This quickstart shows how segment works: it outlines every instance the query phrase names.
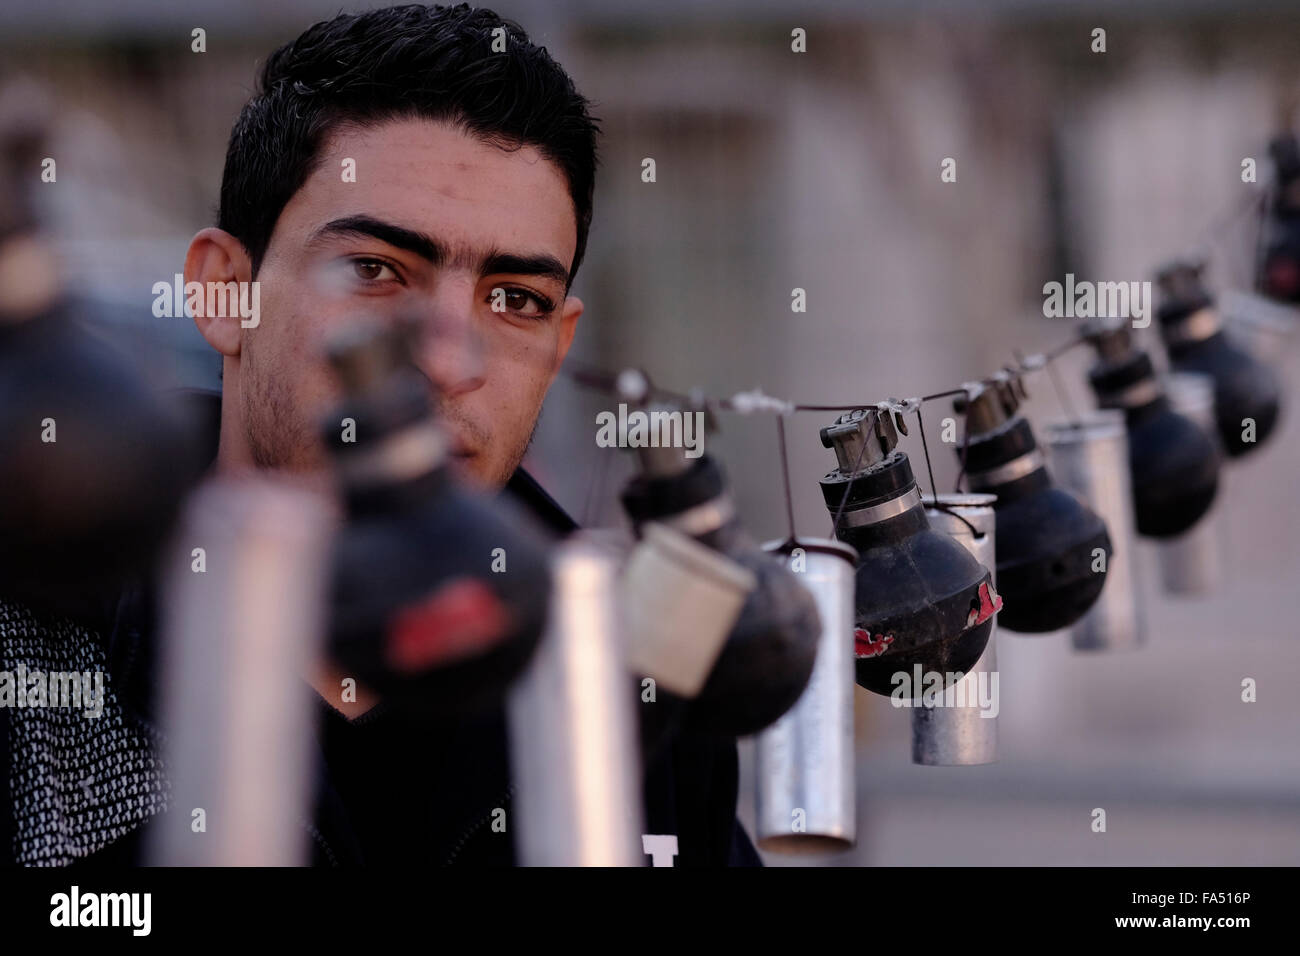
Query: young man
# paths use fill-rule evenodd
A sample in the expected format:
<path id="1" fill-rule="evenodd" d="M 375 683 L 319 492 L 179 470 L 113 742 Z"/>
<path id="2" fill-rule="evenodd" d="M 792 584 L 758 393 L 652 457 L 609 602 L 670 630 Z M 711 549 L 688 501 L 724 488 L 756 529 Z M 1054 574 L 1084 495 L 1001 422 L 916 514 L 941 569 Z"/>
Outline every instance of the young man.
<path id="1" fill-rule="evenodd" d="M 185 257 L 185 282 L 259 284 L 260 313 L 255 324 L 238 315 L 196 317 L 200 333 L 223 358 L 216 469 L 275 469 L 304 482 L 318 482 L 325 470 L 316 424 L 335 396 L 323 344 L 347 323 L 417 318 L 424 332 L 417 362 L 431 383 L 463 477 L 516 495 L 559 535 L 574 524 L 520 468 L 546 394 L 572 342 L 584 304 L 570 293 L 591 226 L 597 127 L 568 75 L 514 23 L 464 5 L 450 8 L 405 5 L 322 22 L 271 55 L 231 134 L 216 226 L 197 233 Z M 316 862 L 325 864 L 512 863 L 513 837 L 489 826 L 495 808 L 509 808 L 508 742 L 501 712 L 436 730 L 410 725 L 361 688 L 354 704 L 341 701 L 339 671 L 325 661 L 311 681 L 320 698 L 319 775 L 315 818 L 308 824 Z M 646 775 L 647 833 L 678 835 L 678 865 L 757 864 L 757 855 L 735 819 L 737 775 L 735 740 L 677 736 L 662 748 Z M 154 623 L 145 604 L 127 600 L 104 638 L 126 725 L 148 728 Z M 114 829 L 78 839 L 43 860 L 135 860 L 143 827 L 163 804 L 161 775 L 133 773 L 108 786 L 132 806 Z M 149 733 L 94 745 L 147 760 Z M 19 819 L 14 837 L 17 858 L 30 861 L 33 839 Z"/>

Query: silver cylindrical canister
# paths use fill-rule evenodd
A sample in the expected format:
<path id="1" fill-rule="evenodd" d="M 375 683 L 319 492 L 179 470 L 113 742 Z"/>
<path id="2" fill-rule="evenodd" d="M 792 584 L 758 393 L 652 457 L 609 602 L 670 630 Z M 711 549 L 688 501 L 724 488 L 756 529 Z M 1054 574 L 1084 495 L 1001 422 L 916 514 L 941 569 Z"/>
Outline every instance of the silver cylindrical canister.
<path id="1" fill-rule="evenodd" d="M 951 691 L 932 701 L 918 699 L 912 706 L 912 759 L 915 764 L 939 766 L 988 764 L 997 761 L 997 721 L 999 689 L 995 647 L 996 619 L 987 646 L 976 665 L 958 681 Z M 996 569 L 994 494 L 943 494 L 938 496 L 939 508 L 932 507 L 926 498 L 926 513 L 932 528 L 954 536 L 985 568 Z"/>
<path id="2" fill-rule="evenodd" d="M 1084 415 L 1079 421 L 1049 424 L 1047 431 L 1052 474 L 1060 485 L 1078 494 L 1104 520 L 1111 543 L 1111 553 L 1105 563 L 1106 580 L 1096 604 L 1070 629 L 1075 650 L 1116 650 L 1136 648 L 1145 641 L 1144 625 L 1136 579 L 1136 538 L 1128 456 L 1127 431 L 1122 411 L 1102 410 Z"/>
<path id="3" fill-rule="evenodd" d="M 1172 594 L 1205 595 L 1216 590 L 1222 575 L 1220 553 L 1222 545 L 1218 502 L 1190 530 L 1175 538 L 1163 541 L 1157 546 L 1163 589 Z M 1217 429 L 1214 398 L 1214 379 L 1207 374 L 1176 372 L 1165 376 L 1165 390 L 1173 410 L 1195 421 L 1217 442 Z"/>
<path id="4" fill-rule="evenodd" d="M 756 809 L 758 846 L 764 850 L 793 853 L 827 852 L 851 848 L 856 838 L 856 805 L 854 731 L 854 610 L 856 551 L 841 542 L 803 537 L 786 556 L 789 567 L 815 600 L 822 627 L 815 663 L 808 685 L 796 703 L 779 720 L 756 736 Z M 768 542 L 762 546 L 769 552 L 786 552 L 786 542 Z"/>
<path id="5" fill-rule="evenodd" d="M 636 686 L 625 664 L 617 603 L 619 568 L 616 553 L 579 534 L 558 546 L 552 558 L 553 589 L 548 626 L 530 667 L 510 691 L 508 706 L 513 773 L 517 788 L 515 838 L 520 863 L 529 866 L 637 866 L 646 861 L 641 846 L 643 812 L 633 705 Z"/>
<path id="6" fill-rule="evenodd" d="M 305 679 L 317 665 L 323 643 L 329 548 L 334 513 L 328 501 L 314 494 L 262 478 L 217 479 L 199 488 L 188 502 L 164 571 L 162 607 L 162 711 L 169 738 L 164 757 L 173 797 L 148 853 L 153 865 L 240 866 L 295 866 L 309 863 L 310 839 L 302 821 L 311 821 L 314 700 Z"/>

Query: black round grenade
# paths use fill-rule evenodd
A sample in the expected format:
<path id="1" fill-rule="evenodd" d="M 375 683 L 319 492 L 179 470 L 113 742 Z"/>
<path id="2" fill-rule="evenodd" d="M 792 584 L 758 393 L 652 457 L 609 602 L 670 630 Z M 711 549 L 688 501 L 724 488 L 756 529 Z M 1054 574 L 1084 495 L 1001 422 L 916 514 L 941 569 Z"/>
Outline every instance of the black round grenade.
<path id="1" fill-rule="evenodd" d="M 1156 378 L 1150 356 L 1132 346 L 1128 327 L 1091 324 L 1083 332 L 1097 350 L 1100 359 L 1087 376 L 1102 408 L 1123 410 L 1127 426 L 1129 462 L 1137 531 L 1149 537 L 1173 537 L 1187 531 L 1209 511 L 1217 492 L 1220 457 L 1214 436 L 1207 434 L 1195 421 L 1174 411 Z"/>
<path id="2" fill-rule="evenodd" d="M 847 413 L 821 432 L 823 445 L 834 448 L 840 467 L 820 480 L 827 509 L 839 518 L 834 535 L 858 551 L 855 593 L 855 664 L 857 684 L 886 697 L 897 692 L 897 673 L 912 674 L 915 666 L 943 675 L 944 683 L 974 667 L 986 647 L 1001 601 L 992 585 L 991 573 L 952 537 L 931 529 L 906 454 L 893 450 L 898 438 L 892 417 L 872 408 Z"/>
<path id="3" fill-rule="evenodd" d="M 1104 523 L 1079 497 L 1053 484 L 1028 421 L 1016 411 L 1024 392 L 1018 378 L 1008 377 L 996 385 L 973 390 L 968 400 L 958 400 L 953 407 L 966 413 L 966 442 L 964 448 L 964 470 L 970 491 L 996 494 L 996 585 L 1007 604 L 998 621 L 1003 628 L 1022 633 L 1043 633 L 1065 628 L 1080 618 L 1097 600 L 1105 581 L 1105 570 L 1094 570 L 1108 565 L 1112 546 Z M 1106 554 L 1106 563 L 1096 562 L 1098 548 Z"/>
<path id="4" fill-rule="evenodd" d="M 405 335 L 400 331 L 370 332 L 336 348 L 331 356 L 345 390 L 344 401 L 321 427 L 343 487 L 348 517 L 335 542 L 330 639 L 331 656 L 352 676 L 397 707 L 419 716 L 446 716 L 484 710 L 499 703 L 532 657 L 546 620 L 550 583 L 543 536 L 519 509 L 463 488 L 448 471 L 445 440 L 433 416 L 429 382 L 410 362 Z M 344 431 L 345 420 L 352 419 L 351 435 Z"/>
<path id="5" fill-rule="evenodd" d="M 41 316 L 0 324 L 0 557 L 0 590 L 10 597 L 71 614 L 93 613 L 134 576 L 146 574 L 176 517 L 183 495 L 198 479 L 207 461 L 198 439 L 198 424 L 175 393 L 168 400 L 151 387 L 127 349 L 112 348 L 81 319 L 88 306 L 62 303 Z"/>
<path id="6" fill-rule="evenodd" d="M 39 230 L 39 183 L 27 173 L 47 154 L 48 105 L 29 91 L 7 103 L 0 122 L 0 365 L 0 593 L 26 604 L 100 624 L 123 590 L 148 575 L 189 489 L 197 482 L 209 460 L 200 437 L 200 419 L 178 391 L 165 396 L 151 379 L 148 342 L 127 328 L 100 321 L 98 304 L 61 297 L 54 252 Z"/>
<path id="7" fill-rule="evenodd" d="M 1175 370 L 1208 374 L 1214 379 L 1216 416 L 1221 445 L 1230 457 L 1239 457 L 1259 447 L 1273 433 L 1279 414 L 1282 388 L 1275 372 L 1232 343 L 1222 328 L 1213 300 L 1202 280 L 1203 265 L 1194 263 L 1175 263 L 1161 270 L 1157 277 L 1163 298 L 1157 312 L 1161 335 Z"/>
<path id="8" fill-rule="evenodd" d="M 780 556 L 763 552 L 744 530 L 734 513 L 722 468 L 709 455 L 687 460 L 678 449 L 646 449 L 642 457 L 647 468 L 629 482 L 621 497 L 626 510 L 638 530 L 645 522 L 658 522 L 673 527 L 749 569 L 757 578 L 700 693 L 685 706 L 684 724 L 694 728 L 732 736 L 754 734 L 775 722 L 799 700 L 813 672 L 821 624 L 812 595 L 799 583 Z"/>

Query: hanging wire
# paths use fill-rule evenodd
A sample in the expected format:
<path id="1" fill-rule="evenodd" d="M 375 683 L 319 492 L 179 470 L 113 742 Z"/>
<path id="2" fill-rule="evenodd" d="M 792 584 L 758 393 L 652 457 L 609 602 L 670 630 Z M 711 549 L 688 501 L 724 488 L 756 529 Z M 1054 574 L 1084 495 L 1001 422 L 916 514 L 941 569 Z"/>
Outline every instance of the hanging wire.
<path id="1" fill-rule="evenodd" d="M 965 524 L 975 538 L 982 538 L 983 534 L 952 505 L 948 503 L 942 503 L 938 500 L 937 487 L 934 477 L 924 429 L 924 423 L 919 405 L 916 411 L 919 431 L 926 463 L 932 494 L 931 508 L 946 513 Z M 966 391 L 962 389 L 943 394 L 960 394 Z"/>
<path id="2" fill-rule="evenodd" d="M 793 547 L 797 542 L 793 513 L 793 499 L 784 426 L 784 418 L 793 412 L 828 411 L 842 412 L 874 407 L 892 414 L 912 410 L 916 412 L 931 490 L 932 507 L 954 515 L 979 536 L 973 525 L 946 505 L 939 503 L 921 408 L 925 402 L 961 395 L 970 397 L 973 387 L 991 385 L 1004 380 L 1007 373 L 1023 374 L 1046 369 L 1052 378 L 1066 412 L 1074 419 L 1073 410 L 1052 365 L 1056 358 L 1085 341 L 1081 333 L 1045 353 L 1025 356 L 1015 351 L 1017 366 L 1003 370 L 982 380 L 901 402 L 895 399 L 837 405 L 789 402 L 766 394 L 757 389 L 724 398 L 711 398 L 696 389 L 687 396 L 655 385 L 641 372 L 645 390 L 642 400 L 658 399 L 688 408 L 729 411 L 741 414 L 771 413 L 776 415 L 789 537 L 783 547 Z M 564 370 L 575 383 L 614 395 L 626 395 L 620 388 L 619 374 L 570 359 Z M 833 518 L 831 536 L 835 538 L 844 514 L 855 477 L 866 449 L 865 443 L 854 465 L 842 498 Z M 960 466 L 953 492 L 960 493 L 965 474 L 970 437 L 966 409 L 963 413 L 963 440 L 960 452 Z M 603 489 L 608 464 L 605 460 L 598 468 L 584 511 L 590 513 L 598 493 Z"/>
<path id="3" fill-rule="evenodd" d="M 1077 425 L 1080 420 L 1054 366 L 1055 355 L 1049 357 L 1045 355 L 1042 365 L 1054 387 L 1063 410 L 1070 425 Z M 1018 364 L 1024 366 L 1027 360 L 1018 349 L 1013 349 L 1012 353 Z M 1067 349 L 1059 349 L 1056 354 L 1062 354 Z M 1077 342 L 1069 343 L 1069 347 L 1073 347 Z M 1078 341 L 1082 341 L 1081 337 Z"/>
<path id="4" fill-rule="evenodd" d="M 1045 368 L 1057 394 L 1060 402 L 1070 424 L 1077 425 L 1080 420 L 1056 371 L 1053 363 L 1048 363 Z"/>
<path id="5" fill-rule="evenodd" d="M 966 463 L 969 444 L 969 424 L 967 411 L 969 407 L 969 401 L 962 411 L 963 423 L 963 441 L 959 456 L 960 466 L 954 485 L 954 493 L 961 493 L 961 484 L 966 472 Z"/>
<path id="6" fill-rule="evenodd" d="M 1081 333 L 1053 349 L 1042 355 L 1043 365 L 1049 364 L 1062 355 L 1072 349 L 1084 343 L 1086 339 Z M 1040 367 L 1035 362 L 1036 356 L 1030 356 L 1026 361 L 1032 364 L 1030 369 Z"/>
<path id="7" fill-rule="evenodd" d="M 811 411 L 851 411 L 872 406 L 878 403 L 873 402 L 859 402 L 849 404 L 835 405 L 795 404 L 791 406 L 791 410 L 800 412 Z"/>
<path id="8" fill-rule="evenodd" d="M 970 521 L 960 514 L 959 509 L 960 505 L 951 505 L 947 503 L 940 503 L 936 501 L 930 507 L 935 510 L 941 511 L 960 521 L 965 524 L 975 538 L 980 539 L 984 537 L 984 532 L 979 531 Z"/>
<path id="9" fill-rule="evenodd" d="M 784 425 L 785 415 L 778 415 L 776 419 L 782 471 L 785 501 L 788 526 L 788 537 L 784 547 L 793 547 L 797 542 L 793 506 L 793 501 Z"/>
<path id="10" fill-rule="evenodd" d="M 962 395 L 967 394 L 967 389 L 963 387 L 923 396 L 920 400 L 922 402 L 936 400 L 940 398 L 958 395 Z"/>
<path id="11" fill-rule="evenodd" d="M 936 507 L 938 506 L 937 487 L 934 477 L 924 429 L 924 423 L 919 405 L 916 411 L 918 424 L 929 480 L 933 502 Z"/>
<path id="12" fill-rule="evenodd" d="M 784 427 L 785 416 L 795 412 L 842 412 L 873 407 L 899 409 L 897 400 L 863 401 L 841 404 L 796 403 L 766 395 L 757 389 L 724 398 L 712 398 L 696 390 L 687 396 L 655 385 L 642 372 L 646 388 L 643 400 L 658 399 L 688 408 L 729 411 L 741 414 L 771 413 L 776 415 L 783 476 L 789 536 L 787 544 L 795 541 L 792 495 Z M 962 386 L 924 395 L 914 400 L 934 506 L 949 510 L 939 504 L 920 406 L 927 402 L 960 395 L 967 395 L 968 401 L 963 411 L 963 440 L 959 455 L 960 467 L 954 486 L 954 493 L 960 493 L 965 476 L 970 437 L 968 417 L 969 400 L 973 386 L 990 386 L 1004 380 L 1007 373 L 1019 376 L 1044 369 L 1052 382 L 1064 411 L 1071 421 L 1077 423 L 1079 419 L 1054 366 L 1055 359 L 1087 340 L 1080 332 L 1047 352 L 1025 356 L 1015 349 L 1016 367 L 1003 369 L 994 375 Z M 618 374 L 571 359 L 565 363 L 565 373 L 577 384 L 610 394 L 621 395 Z M 838 529 L 854 480 L 851 476 L 833 522 L 832 537 Z M 1262 198 L 1253 196 L 1249 209 L 1267 197 L 1267 191 Z M 857 472 L 865 447 L 865 443 L 852 471 Z M 602 467 L 597 481 L 603 481 L 604 471 Z M 1236 219 L 1236 214 L 1225 225 Z"/>
<path id="13" fill-rule="evenodd" d="M 897 404 L 896 400 L 859 401 L 842 404 L 796 403 L 767 395 L 756 389 L 726 398 L 714 398 L 701 393 L 685 394 L 666 389 L 652 383 L 647 376 L 645 380 L 648 387 L 646 398 L 657 398 L 685 407 L 729 411 L 741 414 L 767 413 L 785 415 L 795 412 L 809 412 L 846 411 Z M 916 400 L 922 403 L 956 395 L 968 394 L 971 384 L 991 385 L 1001 380 L 1007 371 L 1018 375 L 1041 370 L 1054 358 L 1084 341 L 1081 336 L 1077 336 L 1043 355 L 1032 355 L 1016 368 L 1003 370 L 978 382 L 926 395 Z M 618 374 L 568 359 L 565 364 L 565 373 L 577 384 L 615 395 L 619 395 Z"/>

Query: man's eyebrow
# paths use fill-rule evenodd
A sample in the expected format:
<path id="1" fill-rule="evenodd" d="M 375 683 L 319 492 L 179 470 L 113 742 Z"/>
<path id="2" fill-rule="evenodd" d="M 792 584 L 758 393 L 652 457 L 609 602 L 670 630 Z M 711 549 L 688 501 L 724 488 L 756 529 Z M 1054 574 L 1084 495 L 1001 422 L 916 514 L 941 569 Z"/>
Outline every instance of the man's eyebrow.
<path id="1" fill-rule="evenodd" d="M 368 236 L 418 256 L 435 266 L 445 265 L 451 257 L 445 244 L 427 234 L 368 216 L 358 215 L 332 220 L 316 230 L 308 242 L 309 246 L 332 236 Z M 510 253 L 493 249 L 481 261 L 480 275 L 510 274 L 535 276 L 554 280 L 568 287 L 569 271 L 560 260 L 548 254 L 524 254 Z M 452 265 L 478 265 L 478 263 L 466 263 L 462 253 Z"/>
<path id="2" fill-rule="evenodd" d="M 368 216 L 358 215 L 332 220 L 316 230 L 308 241 L 309 246 L 332 236 L 368 236 L 412 253 L 436 265 L 442 264 L 447 258 L 447 250 L 441 242 L 423 233 Z"/>
<path id="3" fill-rule="evenodd" d="M 493 251 L 484 261 L 482 275 L 508 274 L 527 275 L 551 279 L 568 287 L 569 272 L 557 258 L 546 254 L 528 255 L 519 255 Z"/>

